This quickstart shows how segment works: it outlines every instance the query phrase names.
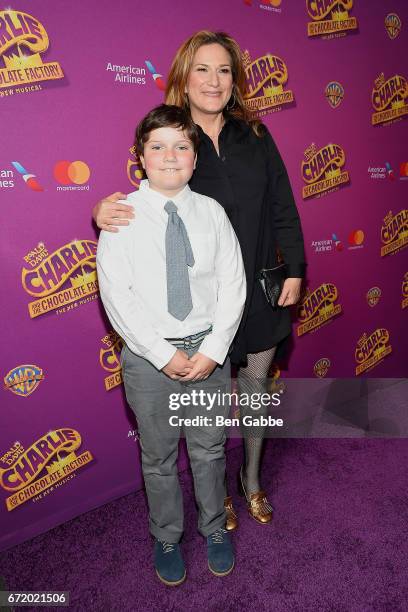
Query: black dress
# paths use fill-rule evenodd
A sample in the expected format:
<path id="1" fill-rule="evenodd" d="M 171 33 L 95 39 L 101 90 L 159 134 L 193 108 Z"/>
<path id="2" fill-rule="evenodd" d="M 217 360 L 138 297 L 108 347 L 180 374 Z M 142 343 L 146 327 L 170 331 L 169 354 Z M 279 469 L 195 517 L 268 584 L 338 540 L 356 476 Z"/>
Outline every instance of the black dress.
<path id="1" fill-rule="evenodd" d="M 305 265 L 303 237 L 298 213 L 286 169 L 274 141 L 265 127 L 265 136 L 258 137 L 246 122 L 230 117 L 226 121 L 219 136 L 219 157 L 212 141 L 199 126 L 200 138 L 197 167 L 189 183 L 192 190 L 216 199 L 224 208 L 238 237 L 242 252 L 247 281 L 247 299 L 241 324 L 235 337 L 230 358 L 234 365 L 246 365 L 247 354 L 269 349 L 288 337 L 291 332 L 291 321 L 289 308 L 278 308 L 275 312 L 269 305 L 255 276 L 259 269 L 273 267 L 278 264 L 277 247 L 287 267 L 287 276 L 300 278 L 305 276 Z"/>

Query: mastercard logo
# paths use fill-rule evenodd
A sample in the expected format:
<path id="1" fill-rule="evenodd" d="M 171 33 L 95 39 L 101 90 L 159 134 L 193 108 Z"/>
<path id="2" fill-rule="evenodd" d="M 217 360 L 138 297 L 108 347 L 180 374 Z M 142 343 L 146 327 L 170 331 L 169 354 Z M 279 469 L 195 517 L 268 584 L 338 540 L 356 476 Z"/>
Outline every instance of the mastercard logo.
<path id="1" fill-rule="evenodd" d="M 357 246 L 362 244 L 364 240 L 364 232 L 361 230 L 354 230 L 349 234 L 348 239 L 349 244 L 354 246 L 357 245 Z"/>
<path id="2" fill-rule="evenodd" d="M 82 161 L 76 161 L 72 162 L 64 160 L 56 163 L 54 167 L 54 176 L 57 181 L 58 182 L 63 185 L 69 185 L 73 184 L 77 185 L 81 185 L 87 182 L 90 176 L 90 170 L 88 165 Z"/>
<path id="3" fill-rule="evenodd" d="M 400 164 L 400 176 L 403 177 L 408 177 L 408 162 L 405 162 Z"/>

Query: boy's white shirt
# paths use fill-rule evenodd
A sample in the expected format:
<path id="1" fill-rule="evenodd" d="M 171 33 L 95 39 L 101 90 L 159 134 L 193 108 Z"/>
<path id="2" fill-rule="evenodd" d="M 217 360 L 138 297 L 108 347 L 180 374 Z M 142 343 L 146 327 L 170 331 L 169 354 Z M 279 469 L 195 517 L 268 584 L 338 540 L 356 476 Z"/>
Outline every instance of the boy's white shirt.
<path id="1" fill-rule="evenodd" d="M 214 330 L 203 339 L 199 352 L 219 363 L 223 364 L 242 317 L 246 295 L 246 282 L 241 250 L 235 233 L 223 208 L 213 199 L 191 191 L 187 184 L 174 198 L 169 198 L 150 188 L 147 180 L 143 180 L 138 190 L 128 195 L 125 202 L 134 205 L 135 217 L 128 226 L 121 227 L 118 233 L 101 232 L 96 256 L 100 293 L 106 312 L 113 327 L 125 341 L 131 351 L 148 360 L 158 369 L 162 369 L 172 358 L 177 349 L 164 338 L 180 338 L 206 330 L 212 325 Z M 184 321 L 177 320 L 167 312 L 167 293 L 165 239 L 168 215 L 164 208 L 165 203 L 170 199 L 175 203 L 188 233 L 195 260 L 194 267 L 188 268 L 193 308 Z"/>

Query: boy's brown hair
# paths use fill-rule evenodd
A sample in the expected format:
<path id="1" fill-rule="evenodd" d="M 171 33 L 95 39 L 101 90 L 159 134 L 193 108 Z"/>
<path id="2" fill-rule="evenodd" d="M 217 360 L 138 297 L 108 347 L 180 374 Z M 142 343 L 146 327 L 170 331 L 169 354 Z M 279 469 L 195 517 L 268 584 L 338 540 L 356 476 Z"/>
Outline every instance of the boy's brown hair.
<path id="1" fill-rule="evenodd" d="M 199 134 L 197 126 L 194 123 L 188 110 L 174 105 L 161 104 L 150 111 L 141 121 L 136 128 L 135 141 L 136 150 L 139 156 L 144 154 L 144 144 L 148 141 L 150 133 L 154 130 L 164 127 L 168 127 L 181 128 L 187 138 L 192 142 L 195 153 L 197 153 L 199 144 Z"/>

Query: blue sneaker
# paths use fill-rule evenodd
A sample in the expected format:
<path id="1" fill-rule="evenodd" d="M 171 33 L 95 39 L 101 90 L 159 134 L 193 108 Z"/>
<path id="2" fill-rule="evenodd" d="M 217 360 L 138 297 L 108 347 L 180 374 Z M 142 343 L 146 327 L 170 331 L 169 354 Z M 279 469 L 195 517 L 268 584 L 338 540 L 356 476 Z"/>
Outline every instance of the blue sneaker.
<path id="1" fill-rule="evenodd" d="M 160 541 L 156 539 L 154 549 L 154 565 L 159 579 L 165 584 L 169 586 L 175 586 L 180 584 L 186 579 L 186 571 L 179 544 Z"/>
<path id="2" fill-rule="evenodd" d="M 234 557 L 232 544 L 230 535 L 228 531 L 222 528 L 220 528 L 207 537 L 208 567 L 212 573 L 218 576 L 224 576 L 230 573 L 234 567 Z"/>

